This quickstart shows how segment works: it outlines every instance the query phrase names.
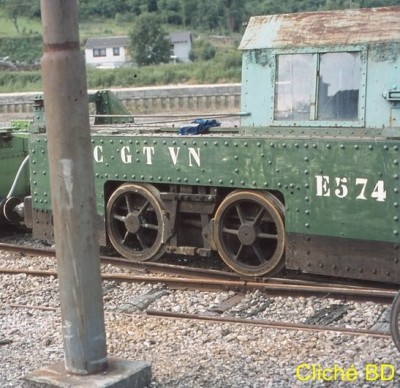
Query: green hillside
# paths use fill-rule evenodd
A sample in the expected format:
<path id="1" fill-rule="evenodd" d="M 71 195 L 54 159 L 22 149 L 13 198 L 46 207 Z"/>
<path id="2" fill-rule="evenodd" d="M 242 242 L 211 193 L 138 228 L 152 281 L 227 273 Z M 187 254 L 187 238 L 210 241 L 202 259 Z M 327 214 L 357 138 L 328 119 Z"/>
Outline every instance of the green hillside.
<path id="1" fill-rule="evenodd" d="M 80 0 L 79 5 L 80 29 L 80 41 L 83 52 L 87 38 L 97 36 L 130 35 L 140 19 L 147 15 L 156 15 L 165 33 L 176 31 L 191 31 L 193 37 L 192 64 L 164 64 L 108 70 L 100 70 L 88 69 L 88 83 L 90 88 L 113 87 L 125 87 L 177 83 L 195 83 L 240 82 L 241 57 L 237 47 L 249 17 L 253 15 L 364 7 L 400 5 L 400 0 L 288 0 L 279 2 L 274 0 L 194 0 L 117 0 L 112 2 L 103 0 Z M 39 66 L 42 50 L 42 44 L 39 0 L 0 0 L 0 69 L 0 92 L 10 92 L 36 90 L 41 90 Z"/>

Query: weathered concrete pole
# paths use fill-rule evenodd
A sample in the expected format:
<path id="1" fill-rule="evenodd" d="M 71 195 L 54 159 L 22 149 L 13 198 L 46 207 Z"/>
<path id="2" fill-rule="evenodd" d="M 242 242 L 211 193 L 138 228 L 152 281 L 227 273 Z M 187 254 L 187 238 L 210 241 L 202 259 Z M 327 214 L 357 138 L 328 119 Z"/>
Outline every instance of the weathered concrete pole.
<path id="1" fill-rule="evenodd" d="M 43 54 L 41 62 L 47 135 L 48 141 L 52 208 L 54 216 L 54 227 L 60 290 L 60 296 L 66 371 L 76 374 L 85 375 L 104 371 L 107 367 L 107 356 L 99 256 L 98 239 L 96 235 L 95 196 L 93 173 L 85 63 L 79 47 L 79 31 L 77 5 L 76 0 L 41 0 L 41 9 L 43 32 Z"/>
<path id="2" fill-rule="evenodd" d="M 107 360 L 99 255 L 98 238 L 96 234 L 96 222 L 94 177 L 93 172 L 85 65 L 84 59 L 79 50 L 79 34 L 77 4 L 76 0 L 41 0 L 44 52 L 41 65 L 44 90 L 44 101 L 50 172 L 51 194 L 58 269 L 65 358 L 65 362 L 42 368 L 33 372 L 25 378 L 34 387 L 99 387 L 142 388 L 151 382 L 151 366 L 148 362 L 115 359 Z"/>

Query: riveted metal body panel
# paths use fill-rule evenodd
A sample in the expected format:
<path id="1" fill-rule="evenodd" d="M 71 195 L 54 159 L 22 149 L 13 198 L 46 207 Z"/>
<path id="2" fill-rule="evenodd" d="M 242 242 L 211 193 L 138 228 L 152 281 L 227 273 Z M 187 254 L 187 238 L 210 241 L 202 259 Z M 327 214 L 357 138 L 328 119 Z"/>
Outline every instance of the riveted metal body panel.
<path id="1" fill-rule="evenodd" d="M 400 205 L 400 182 L 399 177 L 400 141 L 381 137 L 365 137 L 315 136 L 310 129 L 307 135 L 295 136 L 291 128 L 285 128 L 280 134 L 259 136 L 247 129 L 242 135 L 212 135 L 193 137 L 185 137 L 174 135 L 92 135 L 93 159 L 94 165 L 97 211 L 104 218 L 106 200 L 105 187 L 112 181 L 114 185 L 129 182 L 151 183 L 162 190 L 169 185 L 199 186 L 220 189 L 226 192 L 237 189 L 266 190 L 279 194 L 286 208 L 285 220 L 287 235 L 287 246 L 286 259 L 288 267 L 313 272 L 371 279 L 379 277 L 370 266 L 382 259 L 388 261 L 383 277 L 387 280 L 399 279 L 391 266 L 398 257 Z M 32 206 L 35 214 L 47 215 L 47 224 L 51 210 L 47 160 L 47 144 L 45 135 L 39 134 L 30 136 Z M 340 262 L 347 262 L 351 269 L 346 271 Z M 326 262 L 320 267 L 316 262 L 325 258 Z M 360 252 L 365 261 L 359 266 Z M 217 206 L 216 199 L 212 197 L 212 206 Z M 372 254 L 376 261 L 368 261 Z M 333 266 L 338 269 L 327 271 Z M 340 244 L 343 239 L 348 244 Z M 50 231 L 45 228 L 47 237 Z"/>
<path id="2" fill-rule="evenodd" d="M 397 243 L 390 243 L 378 241 L 371 241 L 313 235 L 309 234 L 289 234 L 288 236 L 290 243 L 287 247 L 287 260 L 286 264 L 287 268 L 300 270 L 304 272 L 334 276 L 373 280 L 395 283 L 399 283 L 400 279 L 400 245 Z"/>
<path id="3" fill-rule="evenodd" d="M 400 142 L 381 138 L 361 138 L 357 139 L 311 136 L 307 139 L 295 139 L 285 135 L 265 136 L 203 136 L 194 138 L 173 136 L 140 135 L 106 136 L 93 134 L 92 139 L 98 212 L 104 214 L 103 188 L 108 181 L 130 181 L 151 183 L 155 185 L 170 184 L 219 187 L 230 189 L 238 188 L 281 192 L 285 200 L 286 214 L 286 230 L 291 232 L 367 240 L 399 242 L 399 224 L 400 182 L 399 178 Z M 32 198 L 34 206 L 40 209 L 48 209 L 50 204 L 46 158 L 46 138 L 42 135 L 31 136 L 31 152 Z"/>
<path id="4" fill-rule="evenodd" d="M 17 129 L 1 129 L 0 132 L 0 200 L 8 195 L 15 179 L 18 169 L 28 153 L 26 134 Z M 28 168 L 25 168 L 16 182 L 12 195 L 17 196 L 24 195 L 29 193 L 29 172 Z"/>

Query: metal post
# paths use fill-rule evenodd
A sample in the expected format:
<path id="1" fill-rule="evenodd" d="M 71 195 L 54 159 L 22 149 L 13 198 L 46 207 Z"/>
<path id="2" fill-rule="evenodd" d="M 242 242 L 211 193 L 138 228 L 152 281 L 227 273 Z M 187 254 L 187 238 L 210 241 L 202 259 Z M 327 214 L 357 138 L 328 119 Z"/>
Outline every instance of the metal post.
<path id="1" fill-rule="evenodd" d="M 44 52 L 41 61 L 48 142 L 51 186 L 51 197 L 54 220 L 56 250 L 60 288 L 60 295 L 66 370 L 71 373 L 82 375 L 103 372 L 107 367 L 107 357 L 100 271 L 98 242 L 96 234 L 95 196 L 91 150 L 85 63 L 79 49 L 79 33 L 77 4 L 76 0 L 41 0 Z"/>

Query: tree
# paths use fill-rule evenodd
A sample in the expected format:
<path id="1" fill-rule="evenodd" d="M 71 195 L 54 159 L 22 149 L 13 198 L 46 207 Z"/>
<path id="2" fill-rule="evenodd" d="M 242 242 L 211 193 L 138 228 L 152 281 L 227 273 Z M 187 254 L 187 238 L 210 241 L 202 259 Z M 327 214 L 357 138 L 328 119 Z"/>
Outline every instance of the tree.
<path id="1" fill-rule="evenodd" d="M 18 34 L 20 33 L 20 31 L 18 23 L 18 19 L 22 16 L 29 16 L 27 8 L 23 6 L 22 7 L 20 3 L 10 0 L 4 0 L 2 6 L 3 4 L 4 9 L 4 13 L 7 18 L 11 20 Z"/>
<path id="2" fill-rule="evenodd" d="M 130 46 L 131 52 L 138 66 L 142 66 L 169 62 L 171 54 L 171 44 L 164 29 L 161 27 L 161 18 L 154 14 L 143 14 L 136 19 L 134 28 L 130 33 Z"/>
<path id="3" fill-rule="evenodd" d="M 234 32 L 239 32 L 243 19 L 245 7 L 243 0 L 223 0 L 223 2 L 225 9 L 227 22 L 229 31 Z"/>
<path id="4" fill-rule="evenodd" d="M 122 14 L 131 13 L 135 12 L 135 2 L 131 0 L 116 0 L 112 1 L 106 0 L 79 0 L 79 10 L 80 18 L 84 20 L 89 20 L 94 17 L 109 18 L 114 18 L 118 14 Z"/>
<path id="5" fill-rule="evenodd" d="M 147 8 L 148 12 L 157 12 L 158 10 L 158 5 L 157 0 L 148 0 L 147 4 Z"/>
<path id="6" fill-rule="evenodd" d="M 189 26 L 193 26 L 194 22 L 196 18 L 197 8 L 198 2 L 195 0 L 182 0 L 183 19 L 184 25 Z"/>

